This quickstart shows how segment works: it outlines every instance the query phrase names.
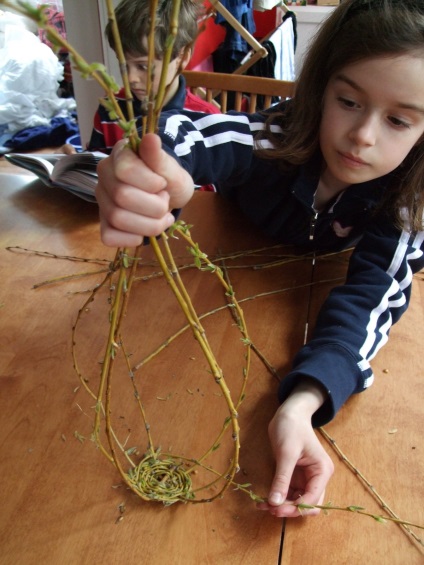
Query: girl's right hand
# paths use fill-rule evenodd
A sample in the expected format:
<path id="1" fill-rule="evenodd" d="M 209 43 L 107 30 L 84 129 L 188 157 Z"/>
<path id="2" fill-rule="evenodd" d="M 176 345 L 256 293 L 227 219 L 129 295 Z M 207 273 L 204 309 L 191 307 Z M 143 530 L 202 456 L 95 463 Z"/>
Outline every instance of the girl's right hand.
<path id="1" fill-rule="evenodd" d="M 279 408 L 270 423 L 269 428 L 269 435 L 276 462 L 276 468 L 267 502 L 259 503 L 258 508 L 262 510 L 266 510 L 276 517 L 292 517 L 318 514 L 319 509 L 310 509 L 301 511 L 296 507 L 299 502 L 310 505 L 322 505 L 324 499 L 326 486 L 334 471 L 333 462 L 322 446 L 312 426 L 311 421 L 312 414 L 323 404 L 326 394 L 319 384 L 309 378 L 304 378 Z"/>
<path id="2" fill-rule="evenodd" d="M 96 189 L 96 196 L 100 211 L 101 237 L 105 245 L 116 247 L 134 247 L 142 243 L 144 237 L 155 237 L 170 227 L 175 220 L 170 210 L 183 207 L 190 199 L 194 191 L 194 184 L 192 178 L 178 163 L 175 159 L 162 150 L 160 138 L 154 134 L 145 134 L 140 143 L 138 156 L 126 146 L 126 142 L 122 141 L 117 143 L 109 157 L 101 161 L 98 166 L 98 183 Z"/>

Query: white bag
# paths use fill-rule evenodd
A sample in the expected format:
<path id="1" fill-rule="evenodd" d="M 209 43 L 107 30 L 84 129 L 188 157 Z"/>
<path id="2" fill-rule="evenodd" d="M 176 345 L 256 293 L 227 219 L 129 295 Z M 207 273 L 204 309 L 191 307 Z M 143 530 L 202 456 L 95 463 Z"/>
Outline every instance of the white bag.
<path id="1" fill-rule="evenodd" d="M 67 117 L 77 107 L 74 98 L 60 98 L 57 94 L 59 83 L 63 78 L 63 67 L 54 53 L 49 47 L 41 42 L 37 36 L 23 28 L 11 25 L 5 27 L 5 40 L 4 45 L 0 50 L 0 124 L 8 125 L 8 132 L 12 134 L 27 128 L 37 126 L 48 126 L 52 117 Z"/>

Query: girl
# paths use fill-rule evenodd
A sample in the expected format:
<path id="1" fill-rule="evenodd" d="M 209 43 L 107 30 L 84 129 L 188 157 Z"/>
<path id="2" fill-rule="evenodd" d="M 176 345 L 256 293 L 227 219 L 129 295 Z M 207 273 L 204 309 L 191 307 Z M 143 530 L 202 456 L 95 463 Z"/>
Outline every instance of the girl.
<path id="1" fill-rule="evenodd" d="M 355 246 L 345 284 L 331 292 L 321 311 L 312 340 L 296 355 L 292 370 L 282 381 L 279 392 L 281 405 L 270 424 L 269 434 L 276 461 L 276 470 L 267 502 L 258 506 L 281 518 L 300 515 L 295 506 L 283 502 L 301 500 L 309 504 L 321 503 L 333 466 L 312 429 L 327 423 L 350 396 L 371 386 L 373 376 L 369 361 L 387 340 L 389 329 L 407 308 L 413 273 L 424 267 L 424 233 L 423 229 L 424 183 L 424 2 L 420 0 L 344 0 L 323 25 L 310 48 L 298 82 L 296 97 L 260 115 L 234 114 L 207 116 L 188 112 L 166 113 L 162 119 L 159 134 L 144 137 L 138 157 L 120 144 L 100 166 L 97 196 L 100 208 L 102 239 L 106 245 L 131 247 L 140 244 L 143 236 L 154 236 L 168 228 L 175 219 L 169 210 L 184 206 L 193 194 L 193 183 L 216 183 L 220 192 L 235 201 L 252 220 L 282 243 L 298 243 L 319 251 Z"/>

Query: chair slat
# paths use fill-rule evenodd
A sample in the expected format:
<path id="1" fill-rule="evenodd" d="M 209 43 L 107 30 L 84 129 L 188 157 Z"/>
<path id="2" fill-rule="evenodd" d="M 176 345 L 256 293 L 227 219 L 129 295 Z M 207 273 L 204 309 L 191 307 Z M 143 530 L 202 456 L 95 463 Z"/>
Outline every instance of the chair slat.
<path id="1" fill-rule="evenodd" d="M 183 74 L 186 80 L 186 85 L 203 98 L 210 101 L 220 95 L 220 99 L 221 111 L 226 112 L 227 110 L 228 93 L 231 92 L 235 93 L 235 109 L 241 109 L 242 92 L 249 97 L 249 101 L 248 106 L 249 112 L 254 112 L 257 107 L 257 96 L 264 96 L 264 108 L 270 107 L 272 101 L 272 97 L 280 97 L 283 99 L 293 97 L 295 92 L 295 82 L 287 81 L 283 81 L 271 78 L 222 73 L 194 71 L 184 71 Z M 207 91 L 207 97 L 203 94 Z"/>

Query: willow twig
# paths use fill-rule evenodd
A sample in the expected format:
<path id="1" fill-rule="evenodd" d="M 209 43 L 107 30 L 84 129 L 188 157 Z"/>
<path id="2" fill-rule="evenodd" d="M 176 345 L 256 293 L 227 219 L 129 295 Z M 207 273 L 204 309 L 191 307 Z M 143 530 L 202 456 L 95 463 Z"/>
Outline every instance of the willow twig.
<path id="1" fill-rule="evenodd" d="M 46 251 L 42 251 L 30 249 L 19 246 L 10 246 L 6 247 L 7 251 L 19 253 L 27 253 L 45 258 L 59 259 L 77 262 L 90 263 L 110 264 L 110 259 L 93 258 L 89 258 L 74 256 L 54 254 Z"/>
<path id="2" fill-rule="evenodd" d="M 423 540 L 416 535 L 408 526 L 412 525 L 422 529 L 424 529 L 424 527 L 401 520 L 377 491 L 371 483 L 349 459 L 340 448 L 336 442 L 324 428 L 322 427 L 317 429 L 320 433 L 330 445 L 337 454 L 341 460 L 366 487 L 368 490 L 379 503 L 382 509 L 390 515 L 386 519 L 397 523 L 411 536 L 420 544 L 424 546 Z"/>
<path id="3" fill-rule="evenodd" d="M 376 514 L 369 512 L 363 507 L 355 505 L 343 506 L 337 506 L 330 503 L 323 505 L 314 505 L 303 503 L 297 503 L 293 504 L 299 509 L 299 511 L 311 509 L 320 509 L 325 512 L 334 510 L 354 513 L 369 517 L 380 523 L 393 522 L 401 526 L 412 526 L 420 529 L 424 529 L 424 525 L 420 525 L 406 520 L 401 519 L 398 517 Z M 418 541 L 422 542 L 418 537 Z"/>

